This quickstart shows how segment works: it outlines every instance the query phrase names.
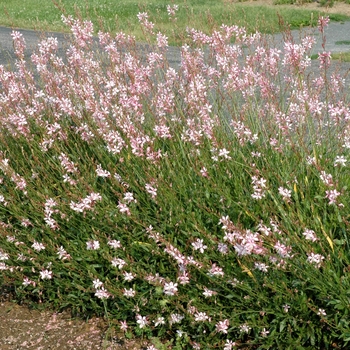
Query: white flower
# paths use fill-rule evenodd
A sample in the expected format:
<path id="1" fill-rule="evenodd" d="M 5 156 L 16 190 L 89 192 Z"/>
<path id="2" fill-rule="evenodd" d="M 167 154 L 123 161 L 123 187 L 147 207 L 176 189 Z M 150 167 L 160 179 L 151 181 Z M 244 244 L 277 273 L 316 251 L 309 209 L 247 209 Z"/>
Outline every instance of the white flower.
<path id="1" fill-rule="evenodd" d="M 170 315 L 170 319 L 169 321 L 170 325 L 177 323 L 180 323 L 184 317 L 183 315 L 179 314 L 172 314 Z"/>
<path id="2" fill-rule="evenodd" d="M 23 283 L 21 283 L 25 286 L 27 286 L 33 284 L 35 287 L 35 282 L 31 281 L 28 277 L 24 277 Z"/>
<path id="3" fill-rule="evenodd" d="M 317 314 L 317 315 L 322 316 L 326 316 L 326 313 L 324 309 L 319 308 Z"/>
<path id="4" fill-rule="evenodd" d="M 267 328 L 263 328 L 263 329 L 260 333 L 262 337 L 266 337 L 270 332 L 267 330 L 265 329 Z"/>
<path id="5" fill-rule="evenodd" d="M 147 326 L 148 324 L 148 322 L 147 317 L 139 315 L 137 315 L 136 318 L 137 321 L 136 321 L 139 326 L 140 329 L 141 327 L 141 329 Z"/>
<path id="6" fill-rule="evenodd" d="M 183 336 L 184 332 L 181 330 L 177 330 L 176 332 L 178 337 L 181 338 Z"/>
<path id="7" fill-rule="evenodd" d="M 218 243 L 218 251 L 222 254 L 227 254 L 229 250 L 227 245 L 224 243 Z"/>
<path id="8" fill-rule="evenodd" d="M 222 268 L 219 267 L 214 263 L 211 268 L 208 273 L 209 276 L 219 276 L 223 277 L 224 276 L 224 272 L 223 272 Z"/>
<path id="9" fill-rule="evenodd" d="M 154 345 L 151 345 L 147 346 L 146 350 L 157 350 L 157 349 Z"/>
<path id="10" fill-rule="evenodd" d="M 99 241 L 95 240 L 91 240 L 87 242 L 86 241 L 87 250 L 97 250 L 100 248 L 100 244 Z"/>
<path id="11" fill-rule="evenodd" d="M 154 322 L 155 327 L 157 327 L 159 325 L 164 325 L 165 323 L 165 321 L 164 317 L 158 317 Z"/>
<path id="12" fill-rule="evenodd" d="M 115 267 L 119 267 L 117 268 L 122 269 L 126 264 L 126 263 L 123 259 L 117 258 L 113 258 L 111 262 L 112 266 Z"/>
<path id="13" fill-rule="evenodd" d="M 40 278 L 43 279 L 51 279 L 52 277 L 52 271 L 45 269 L 47 270 L 44 270 L 40 271 Z"/>
<path id="14" fill-rule="evenodd" d="M 103 288 L 99 289 L 95 292 L 95 296 L 99 298 L 100 299 L 106 299 L 110 297 L 110 293 L 102 287 Z"/>
<path id="15" fill-rule="evenodd" d="M 221 333 L 227 334 L 227 332 L 229 325 L 229 321 L 230 320 L 226 319 L 223 321 L 219 321 L 216 325 L 216 332 Z"/>
<path id="16" fill-rule="evenodd" d="M 203 322 L 211 319 L 210 318 L 205 312 L 204 312 L 198 312 L 194 315 L 195 317 L 195 321 L 200 322 L 198 321 Z"/>
<path id="17" fill-rule="evenodd" d="M 268 271 L 269 266 L 263 263 L 255 262 L 254 264 L 256 269 L 260 270 L 261 271 L 267 273 L 265 272 L 269 272 Z"/>
<path id="18" fill-rule="evenodd" d="M 127 289 L 124 288 L 123 294 L 124 296 L 129 298 L 130 297 L 134 297 L 136 293 L 136 291 L 132 289 L 133 288 L 127 290 Z"/>
<path id="19" fill-rule="evenodd" d="M 136 201 L 133 196 L 133 193 L 129 192 L 126 192 L 123 199 L 127 202 L 125 203 L 135 202 L 136 202 Z"/>
<path id="20" fill-rule="evenodd" d="M 284 200 L 288 201 L 291 197 L 291 190 L 285 189 L 287 188 L 279 187 L 278 190 L 280 195 L 282 196 Z"/>
<path id="21" fill-rule="evenodd" d="M 343 156 L 337 156 L 334 162 L 334 166 L 345 166 L 347 161 L 347 159 Z"/>
<path id="22" fill-rule="evenodd" d="M 124 271 L 123 276 L 124 274 L 124 280 L 127 281 L 132 281 L 134 279 L 134 275 L 131 273 Z"/>
<path id="23" fill-rule="evenodd" d="M 36 242 L 38 241 L 33 241 L 35 242 L 32 245 L 33 249 L 39 252 L 42 250 L 46 249 L 45 248 L 44 244 L 40 243 Z"/>
<path id="24" fill-rule="evenodd" d="M 151 196 L 153 200 L 157 195 L 157 188 L 156 188 L 149 184 L 146 184 L 145 187 L 146 190 Z"/>
<path id="25" fill-rule="evenodd" d="M 94 280 L 93 281 L 93 285 L 95 289 L 98 289 L 102 287 L 103 286 L 103 282 L 102 282 L 98 279 Z"/>
<path id="26" fill-rule="evenodd" d="M 251 329 L 251 327 L 246 324 L 241 324 L 239 328 L 240 328 L 240 332 L 245 333 L 249 333 L 249 332 Z"/>
<path id="27" fill-rule="evenodd" d="M 232 350 L 235 345 L 236 347 L 236 343 L 232 341 L 227 339 L 223 350 Z"/>
<path id="28" fill-rule="evenodd" d="M 310 241 L 314 242 L 318 239 L 317 238 L 314 231 L 309 229 L 306 229 L 302 234 L 304 235 L 306 240 L 312 240 Z"/>
<path id="29" fill-rule="evenodd" d="M 9 254 L 7 253 L 5 253 L 0 250 L 0 261 L 8 260 L 9 258 Z"/>
<path id="30" fill-rule="evenodd" d="M 311 253 L 308 255 L 307 261 L 312 264 L 315 265 L 316 268 L 320 268 L 323 260 L 325 259 L 323 255 Z"/>
<path id="31" fill-rule="evenodd" d="M 57 254 L 59 258 L 59 259 L 63 260 L 68 259 L 71 257 L 70 254 L 68 254 L 66 250 L 61 246 L 61 247 L 57 249 Z"/>
<path id="32" fill-rule="evenodd" d="M 203 239 L 200 239 L 196 238 L 198 239 L 194 242 L 192 242 L 192 246 L 193 246 L 195 250 L 199 250 L 201 252 L 199 253 L 204 253 L 204 250 L 207 249 L 207 246 L 203 244 Z"/>
<path id="33" fill-rule="evenodd" d="M 284 306 L 283 304 L 283 309 L 285 313 L 289 313 L 288 312 L 290 308 L 290 305 L 286 304 Z"/>
<path id="34" fill-rule="evenodd" d="M 167 295 L 172 296 L 176 294 L 178 290 L 177 288 L 178 284 L 177 283 L 169 282 L 170 283 L 166 283 L 165 282 L 163 291 L 165 295 Z"/>
<path id="35" fill-rule="evenodd" d="M 101 177 L 106 178 L 110 176 L 110 172 L 102 169 L 101 165 L 100 163 L 97 167 L 96 172 L 97 176 Z"/>
<path id="36" fill-rule="evenodd" d="M 117 249 L 121 247 L 121 245 L 120 241 L 114 240 L 109 240 L 107 244 L 114 249 Z"/>
<path id="37" fill-rule="evenodd" d="M 120 321 L 120 328 L 122 331 L 126 331 L 128 328 L 127 322 L 125 321 Z"/>
<path id="38" fill-rule="evenodd" d="M 220 149 L 218 153 L 218 156 L 228 160 L 232 158 L 229 155 L 230 152 L 227 150 L 225 149 L 227 148 L 222 148 L 224 149 Z"/>
<path id="39" fill-rule="evenodd" d="M 217 294 L 217 292 L 210 290 L 205 287 L 204 286 L 204 290 L 203 295 L 207 298 L 212 296 L 216 294 Z"/>

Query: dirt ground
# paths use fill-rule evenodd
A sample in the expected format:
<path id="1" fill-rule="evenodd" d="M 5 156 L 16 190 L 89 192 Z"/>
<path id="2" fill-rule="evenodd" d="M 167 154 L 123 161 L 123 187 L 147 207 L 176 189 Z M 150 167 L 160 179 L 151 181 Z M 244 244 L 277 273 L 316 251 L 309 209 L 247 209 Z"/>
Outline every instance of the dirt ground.
<path id="1" fill-rule="evenodd" d="M 108 322 L 105 319 L 96 317 L 85 320 L 71 317 L 71 313 L 67 311 L 59 313 L 47 310 L 45 311 L 40 311 L 26 305 L 20 305 L 14 301 L 14 292 L 12 288 L 5 285 L 0 287 L 0 350 L 141 350 L 146 349 L 149 342 L 138 340 L 127 340 L 122 333 L 116 333 L 119 331 L 108 326 Z"/>
<path id="2" fill-rule="evenodd" d="M 100 318 L 95 318 L 85 322 L 84 320 L 72 319 L 69 313 L 55 313 L 47 311 L 43 312 L 37 310 L 33 310 L 25 306 L 21 306 L 7 300 L 3 300 L 0 304 L 0 349 L 5 350 L 93 350 L 133 350 L 142 349 L 144 345 L 137 341 L 130 341 L 123 338 L 122 334 L 116 335 L 110 340 L 107 339 L 106 331 L 108 327 L 105 321 Z M 300 5 L 290 5 L 288 6 L 316 10 L 321 9 L 326 12 L 331 13 L 341 13 L 350 16 L 350 6 L 338 1 L 332 8 L 320 8 L 318 4 L 316 2 Z M 252 6 L 259 5 L 273 5 L 274 0 L 250 0 L 245 3 Z M 229 3 L 236 0 L 225 0 Z"/>
<path id="3" fill-rule="evenodd" d="M 122 334 L 116 334 L 111 340 L 107 338 L 106 334 L 107 324 L 103 319 L 98 318 L 94 318 L 87 321 L 72 319 L 68 312 L 60 313 L 46 312 L 31 309 L 25 306 L 21 306 L 9 301 L 0 303 L 0 350 L 22 350 L 26 349 L 35 350 L 128 350 L 137 350 L 142 349 L 142 344 L 138 341 L 124 340 Z"/>

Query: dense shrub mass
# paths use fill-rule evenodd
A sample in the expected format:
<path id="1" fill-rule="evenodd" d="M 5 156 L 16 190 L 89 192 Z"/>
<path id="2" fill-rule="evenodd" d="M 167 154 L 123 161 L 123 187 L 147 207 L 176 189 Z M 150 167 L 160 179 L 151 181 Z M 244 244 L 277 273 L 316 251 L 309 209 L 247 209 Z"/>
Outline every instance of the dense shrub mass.
<path id="1" fill-rule="evenodd" d="M 155 44 L 142 57 L 133 38 L 124 34 L 99 33 L 97 51 L 91 22 L 63 17 L 73 33 L 64 57 L 59 57 L 57 39 L 49 37 L 41 41 L 29 62 L 24 59 L 25 42 L 19 32 L 12 33 L 17 59 L 13 70 L 0 66 L 0 174 L 0 257 L 3 283 L 15 286 L 18 299 L 44 302 L 58 309 L 69 308 L 78 313 L 106 315 L 111 325 L 124 332 L 127 337 L 140 336 L 150 339 L 148 349 L 271 349 L 326 349 L 346 347 L 350 339 L 349 320 L 349 184 L 350 112 L 343 77 L 329 72 L 330 54 L 326 51 L 319 54 L 319 67 L 311 71 L 309 54 L 314 42 L 313 37 L 304 37 L 299 44 L 287 39 L 281 49 L 271 47 L 261 34 L 248 35 L 242 27 L 224 25 L 210 35 L 188 29 L 189 44 L 182 46 L 180 66 L 171 67 L 167 59 L 167 37 L 156 31 L 146 12 L 138 16 L 145 32 Z M 320 18 L 318 29 L 323 36 L 327 18 Z M 169 16 L 174 16 L 176 8 L 168 7 Z"/>

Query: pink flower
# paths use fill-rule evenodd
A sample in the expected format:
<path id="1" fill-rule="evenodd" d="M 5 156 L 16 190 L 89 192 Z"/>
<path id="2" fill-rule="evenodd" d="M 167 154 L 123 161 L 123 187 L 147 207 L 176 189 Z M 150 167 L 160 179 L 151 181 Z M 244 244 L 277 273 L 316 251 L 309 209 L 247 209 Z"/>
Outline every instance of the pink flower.
<path id="1" fill-rule="evenodd" d="M 126 330 L 127 332 L 128 326 L 126 321 L 120 321 L 120 329 L 125 332 Z"/>
<path id="2" fill-rule="evenodd" d="M 223 269 L 219 267 L 214 263 L 211 268 L 208 273 L 211 276 L 219 276 L 223 277 L 224 275 Z"/>
<path id="3" fill-rule="evenodd" d="M 291 196 L 291 190 L 285 189 L 287 188 L 279 187 L 278 189 L 279 193 L 283 198 L 283 200 L 288 201 L 290 200 Z"/>
<path id="4" fill-rule="evenodd" d="M 216 332 L 221 333 L 227 334 L 227 330 L 229 326 L 229 321 L 230 320 L 226 319 L 223 321 L 219 321 L 216 325 Z"/>
<path id="5" fill-rule="evenodd" d="M 95 240 L 91 240 L 87 242 L 86 243 L 86 249 L 89 250 L 97 250 L 100 248 L 100 244 L 99 241 Z"/>
<path id="6" fill-rule="evenodd" d="M 316 254 L 311 252 L 308 256 L 307 261 L 312 264 L 317 268 L 320 268 L 322 263 L 325 258 L 325 257 L 319 254 Z"/>
<path id="7" fill-rule="evenodd" d="M 204 250 L 207 249 L 207 246 L 203 244 L 203 239 L 198 239 L 198 237 L 196 241 L 191 243 L 191 244 L 195 250 L 199 250 L 201 252 L 199 253 L 204 253 Z"/>
<path id="8" fill-rule="evenodd" d="M 110 175 L 111 175 L 109 171 L 102 169 L 102 167 L 100 163 L 97 167 L 96 172 L 97 176 L 105 178 L 110 177 Z"/>
<path id="9" fill-rule="evenodd" d="M 32 245 L 33 249 L 39 252 L 42 250 L 46 249 L 45 248 L 44 244 L 40 243 L 36 241 L 34 241 L 34 243 Z"/>
<path id="10" fill-rule="evenodd" d="M 169 17 L 175 20 L 176 20 L 175 16 L 177 11 L 178 11 L 178 5 L 174 5 L 176 4 L 172 5 L 167 5 L 167 12 Z"/>
<path id="11" fill-rule="evenodd" d="M 117 206 L 120 212 L 129 216 L 131 215 L 130 209 L 129 209 L 127 205 L 121 202 L 119 202 L 119 204 Z"/>
<path id="12" fill-rule="evenodd" d="M 157 35 L 157 46 L 160 48 L 164 48 L 168 46 L 168 38 L 166 36 L 159 32 Z"/>
<path id="13" fill-rule="evenodd" d="M 150 184 L 146 184 L 145 187 L 146 190 L 152 197 L 153 200 L 157 195 L 157 188 L 154 187 Z"/>
<path id="14" fill-rule="evenodd" d="M 327 190 L 326 193 L 326 197 L 329 201 L 328 205 L 336 204 L 336 200 L 337 198 L 341 193 L 334 189 L 335 190 Z"/>
<path id="15" fill-rule="evenodd" d="M 318 239 L 313 230 L 306 229 L 302 234 L 304 235 L 306 240 L 312 240 L 310 241 L 314 242 Z"/>
<path id="16" fill-rule="evenodd" d="M 278 241 L 274 246 L 274 247 L 279 255 L 283 258 L 287 258 L 291 257 L 290 254 L 290 253 L 292 249 L 290 246 L 286 246 L 280 242 Z"/>
<path id="17" fill-rule="evenodd" d="M 117 267 L 120 269 L 122 269 L 126 264 L 126 263 L 123 259 L 117 258 L 113 258 L 111 262 L 112 264 L 112 266 Z"/>
<path id="18" fill-rule="evenodd" d="M 327 15 L 326 17 L 320 16 L 318 20 L 318 28 L 320 32 L 323 32 L 325 27 L 329 24 L 329 18 Z"/>

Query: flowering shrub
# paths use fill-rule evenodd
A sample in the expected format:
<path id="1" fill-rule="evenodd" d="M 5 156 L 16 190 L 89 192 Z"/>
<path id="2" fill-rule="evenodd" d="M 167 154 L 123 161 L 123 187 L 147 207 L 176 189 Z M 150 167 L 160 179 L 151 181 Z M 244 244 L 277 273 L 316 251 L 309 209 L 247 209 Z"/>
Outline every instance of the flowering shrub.
<path id="1" fill-rule="evenodd" d="M 210 35 L 188 29 L 191 44 L 182 46 L 180 67 L 171 67 L 166 56 L 167 38 L 157 31 L 145 12 L 137 16 L 145 31 L 154 36 L 156 44 L 145 56 L 139 55 L 134 38 L 124 34 L 99 33 L 97 51 L 91 23 L 64 16 L 63 21 L 72 28 L 72 37 L 64 57 L 57 55 L 58 41 L 51 37 L 42 40 L 28 62 L 24 57 L 25 42 L 19 32 L 12 32 L 17 59 L 13 71 L 0 66 L 0 172 L 0 255 L 3 283 L 14 285 L 19 299 L 48 303 L 59 309 L 67 308 L 88 314 L 106 314 L 112 325 L 130 336 L 135 335 L 168 340 L 175 348 L 212 349 L 294 349 L 344 347 L 350 339 L 348 315 L 349 267 L 349 173 L 347 163 L 350 145 L 350 111 L 342 77 L 329 70 L 328 53 L 320 53 L 318 70 L 309 71 L 313 37 L 304 37 L 300 44 L 286 40 L 281 50 L 267 45 L 259 33 L 250 35 L 242 27 L 224 25 Z M 321 18 L 318 25 L 321 35 L 328 20 Z M 168 6 L 168 14 L 175 20 L 176 6 Z M 153 349 L 162 345 L 154 339 Z"/>

